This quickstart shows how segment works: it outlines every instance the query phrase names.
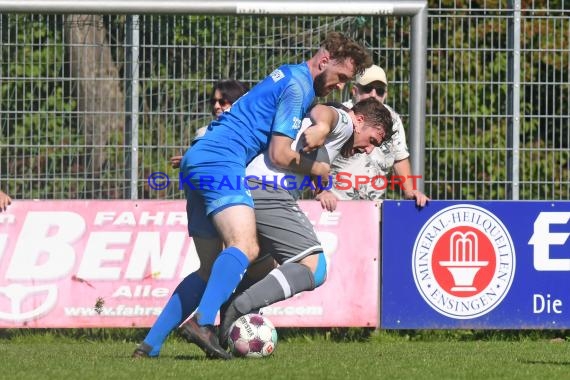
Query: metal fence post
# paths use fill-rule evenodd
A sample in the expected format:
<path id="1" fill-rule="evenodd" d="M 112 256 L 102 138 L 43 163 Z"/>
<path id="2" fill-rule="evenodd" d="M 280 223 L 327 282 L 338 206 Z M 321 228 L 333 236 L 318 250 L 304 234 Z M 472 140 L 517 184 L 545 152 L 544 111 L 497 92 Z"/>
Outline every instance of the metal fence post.
<path id="1" fill-rule="evenodd" d="M 127 61 L 126 68 L 127 93 L 126 100 L 126 129 L 125 144 L 130 147 L 128 154 L 126 166 L 127 172 L 127 177 L 130 182 L 128 187 L 130 190 L 130 199 L 138 199 L 138 165 L 139 144 L 138 140 L 139 124 L 139 30 L 139 15 L 130 15 L 127 19 Z"/>
<path id="2" fill-rule="evenodd" d="M 410 126 L 409 134 L 411 157 L 410 161 L 412 169 L 412 174 L 421 176 L 418 182 L 418 190 L 424 192 L 425 158 L 425 128 L 426 106 L 426 93 L 427 37 L 427 2 L 423 8 L 412 17 L 411 30 L 411 36 L 412 36 L 410 48 L 411 59 L 410 68 L 410 100 L 409 104 Z"/>
<path id="3" fill-rule="evenodd" d="M 521 0 L 509 0 L 509 6 L 512 10 L 512 16 L 508 22 L 508 101 L 507 154 L 507 180 L 510 184 L 507 190 L 507 199 L 519 200 L 519 192 L 520 150 L 520 58 L 521 48 L 520 44 L 521 32 Z"/>

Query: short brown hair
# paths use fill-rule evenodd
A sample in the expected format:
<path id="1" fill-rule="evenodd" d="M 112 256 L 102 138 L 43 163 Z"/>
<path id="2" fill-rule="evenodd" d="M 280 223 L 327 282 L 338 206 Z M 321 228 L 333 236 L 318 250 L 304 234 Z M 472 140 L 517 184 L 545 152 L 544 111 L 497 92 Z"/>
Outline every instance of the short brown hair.
<path id="1" fill-rule="evenodd" d="M 353 60 L 355 68 L 355 74 L 362 74 L 366 68 L 370 67 L 373 63 L 372 59 L 369 53 L 362 45 L 338 32 L 329 32 L 320 47 L 329 52 L 331 59 L 342 61 L 348 58 Z"/>
<path id="2" fill-rule="evenodd" d="M 366 125 L 381 129 L 384 131 L 384 142 L 389 141 L 392 137 L 395 131 L 393 129 L 393 121 L 391 112 L 379 101 L 373 97 L 369 97 L 355 104 L 352 109 L 355 114 L 358 114 L 363 116 Z"/>

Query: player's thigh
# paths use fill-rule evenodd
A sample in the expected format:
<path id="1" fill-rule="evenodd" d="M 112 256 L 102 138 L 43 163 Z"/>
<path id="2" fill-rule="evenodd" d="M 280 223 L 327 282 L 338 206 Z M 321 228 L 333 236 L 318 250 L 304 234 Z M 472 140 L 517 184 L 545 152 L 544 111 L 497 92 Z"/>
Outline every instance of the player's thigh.
<path id="1" fill-rule="evenodd" d="M 257 257 L 258 249 L 256 237 L 252 198 L 248 188 L 243 182 L 245 175 L 245 170 L 244 166 L 234 162 L 216 162 L 198 165 L 191 165 L 185 159 L 182 169 L 183 184 L 188 202 L 188 215 L 195 220 L 189 220 L 189 230 L 192 236 L 207 238 L 219 236 L 227 247 L 235 246 L 245 253 L 251 261 Z M 214 226 L 215 236 L 210 226 Z M 192 209 L 200 211 L 191 213 Z"/>
<path id="2" fill-rule="evenodd" d="M 262 279 L 275 268 L 279 265 L 277 263 L 271 255 L 266 255 L 259 258 L 250 264 L 247 271 L 246 275 L 252 282 L 256 282 Z"/>
<path id="3" fill-rule="evenodd" d="M 220 238 L 202 238 L 195 236 L 193 239 L 200 262 L 200 267 L 198 271 L 198 274 L 202 279 L 207 281 L 210 275 L 213 264 L 218 255 L 223 249 L 223 244 Z"/>
<path id="4" fill-rule="evenodd" d="M 298 261 L 295 261 L 306 266 L 314 273 L 317 269 L 319 258 L 318 252 L 314 252 L 309 255 L 304 257 Z"/>
<path id="5" fill-rule="evenodd" d="M 256 223 L 261 256 L 271 254 L 280 265 L 286 262 L 299 262 L 316 253 L 322 252 L 322 248 L 319 240 L 310 221 L 294 199 L 286 191 L 282 190 L 251 190 L 256 204 L 255 213 Z"/>
<path id="6" fill-rule="evenodd" d="M 188 228 L 189 236 L 202 238 L 203 239 L 217 239 L 219 236 L 217 231 L 211 219 L 207 214 L 203 198 L 198 191 L 192 191 L 185 187 L 185 194 L 187 201 L 186 208 L 188 223 Z"/>
<path id="7" fill-rule="evenodd" d="M 233 246 L 238 248 L 248 256 L 250 262 L 256 259 L 259 251 L 257 241 L 256 233 L 255 216 L 253 208 L 246 205 L 238 204 L 227 207 L 220 211 L 212 215 L 212 220 L 217 229 L 219 234 L 227 248 Z"/>

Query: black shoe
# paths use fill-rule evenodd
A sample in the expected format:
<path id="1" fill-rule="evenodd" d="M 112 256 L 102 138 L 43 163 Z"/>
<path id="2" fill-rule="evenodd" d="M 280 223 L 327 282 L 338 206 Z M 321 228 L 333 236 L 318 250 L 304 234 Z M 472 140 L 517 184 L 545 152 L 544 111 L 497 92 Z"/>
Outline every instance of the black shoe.
<path id="1" fill-rule="evenodd" d="M 230 332 L 230 328 L 236 320 L 244 314 L 240 313 L 235 306 L 233 302 L 224 305 L 220 311 L 220 323 L 218 331 L 218 336 L 220 344 L 224 349 L 228 349 L 228 340 Z"/>
<path id="2" fill-rule="evenodd" d="M 152 347 L 143 342 L 135 349 L 131 356 L 131 358 L 139 359 L 140 358 L 151 358 L 150 353 Z"/>
<path id="3" fill-rule="evenodd" d="M 215 358 L 228 360 L 232 358 L 230 354 L 220 346 L 217 335 L 212 325 L 208 325 L 200 326 L 197 322 L 197 318 L 194 316 L 182 325 L 179 329 L 180 334 L 188 341 L 197 345 L 204 351 L 209 358 Z"/>
<path id="4" fill-rule="evenodd" d="M 242 316 L 252 313 L 255 314 L 260 314 L 260 309 L 250 310 L 244 313 L 239 311 L 236 307 L 234 301 L 228 304 L 224 304 L 220 312 L 220 324 L 218 332 L 218 337 L 221 345 L 224 349 L 228 349 L 228 339 L 231 332 L 230 330 L 234 322 Z"/>

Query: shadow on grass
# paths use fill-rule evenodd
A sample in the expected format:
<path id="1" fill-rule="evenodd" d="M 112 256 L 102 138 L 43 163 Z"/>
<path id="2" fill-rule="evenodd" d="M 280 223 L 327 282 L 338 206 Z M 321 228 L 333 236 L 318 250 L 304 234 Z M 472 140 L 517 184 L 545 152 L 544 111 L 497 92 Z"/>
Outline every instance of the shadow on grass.
<path id="1" fill-rule="evenodd" d="M 197 361 L 219 361 L 219 359 L 210 359 L 203 355 L 177 355 L 173 357 L 176 360 L 182 360 L 186 361 L 190 360 Z"/>
<path id="2" fill-rule="evenodd" d="M 524 364 L 541 365 L 549 365 L 566 366 L 570 366 L 570 361 L 557 361 L 537 360 L 529 360 L 525 359 L 523 360 L 519 360 L 517 361 Z"/>
<path id="3" fill-rule="evenodd" d="M 372 339 L 387 339 L 417 341 L 512 341 L 514 342 L 547 340 L 563 342 L 569 340 L 570 334 L 570 330 L 517 330 L 513 329 L 507 330 L 470 330 L 466 329 L 450 330 L 424 330 L 378 330 Z"/>
<path id="4" fill-rule="evenodd" d="M 358 342 L 382 340 L 407 341 L 515 341 L 558 340 L 562 342 L 570 340 L 570 330 L 386 330 L 370 328 L 278 328 L 279 339 L 285 341 L 300 342 L 304 341 L 311 342 L 325 341 L 342 342 Z M 143 340 L 149 329 L 137 328 L 85 328 L 83 329 L 0 329 L 0 340 L 25 340 L 52 338 L 76 340 L 103 341 L 118 341 L 138 343 Z M 185 341 L 175 333 L 169 339 Z"/>

